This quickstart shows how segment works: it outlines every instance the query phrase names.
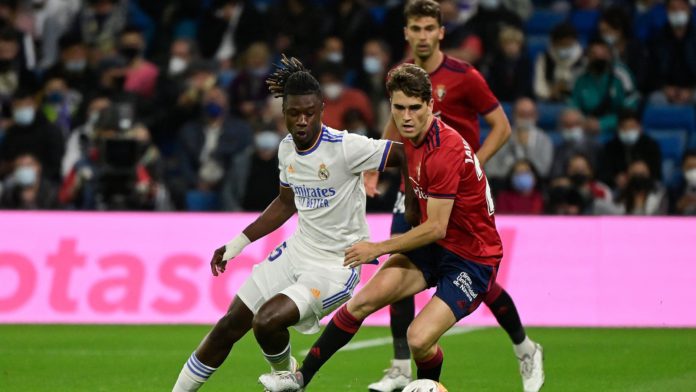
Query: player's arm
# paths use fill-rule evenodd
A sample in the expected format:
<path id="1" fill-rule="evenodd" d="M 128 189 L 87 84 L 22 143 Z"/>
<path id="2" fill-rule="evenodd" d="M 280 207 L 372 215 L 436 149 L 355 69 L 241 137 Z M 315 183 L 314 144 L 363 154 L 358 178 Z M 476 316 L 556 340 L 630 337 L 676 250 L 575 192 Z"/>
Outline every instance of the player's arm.
<path id="1" fill-rule="evenodd" d="M 405 216 L 406 220 L 411 226 L 415 226 L 419 224 L 420 216 L 420 212 L 417 200 L 408 179 L 408 164 L 403 144 L 399 142 L 393 142 L 389 154 L 386 166 L 391 167 L 397 166 L 400 168 L 405 187 Z"/>
<path id="2" fill-rule="evenodd" d="M 503 108 L 499 105 L 497 108 L 486 114 L 483 117 L 490 127 L 491 131 L 477 153 L 478 160 L 483 166 L 507 141 L 511 134 L 511 128 L 508 120 Z"/>
<path id="3" fill-rule="evenodd" d="M 289 219 L 296 211 L 296 207 L 294 201 L 294 193 L 291 188 L 280 185 L 279 194 L 255 221 L 245 228 L 242 233 L 215 251 L 211 263 L 211 269 L 214 276 L 225 271 L 227 261 L 237 256 L 250 243 L 274 231 Z"/>
<path id="4" fill-rule="evenodd" d="M 454 199 L 442 199 L 430 197 L 427 203 L 427 209 L 428 219 L 420 225 L 415 227 L 403 234 L 378 243 L 360 242 L 347 249 L 345 255 L 344 266 L 354 267 L 367 262 L 371 261 L 384 254 L 401 253 L 429 244 L 442 239 L 445 237 L 450 216 L 454 203 Z"/>
<path id="5" fill-rule="evenodd" d="M 364 173 L 364 183 L 367 196 L 373 197 L 379 194 L 379 191 L 377 190 L 377 186 L 379 178 L 379 172 L 375 170 L 371 170 Z M 390 115 L 383 131 L 382 138 L 383 139 L 391 140 L 395 142 L 400 142 L 401 139 L 393 119 Z"/>

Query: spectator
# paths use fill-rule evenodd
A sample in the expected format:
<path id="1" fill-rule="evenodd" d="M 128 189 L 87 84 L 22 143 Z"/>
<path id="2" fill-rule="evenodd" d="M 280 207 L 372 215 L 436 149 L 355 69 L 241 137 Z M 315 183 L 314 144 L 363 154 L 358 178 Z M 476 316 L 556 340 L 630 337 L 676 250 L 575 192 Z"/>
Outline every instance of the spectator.
<path id="1" fill-rule="evenodd" d="M 676 201 L 675 212 L 681 215 L 696 215 L 696 150 L 690 150 L 685 153 L 682 162 L 682 170 L 685 183 Z"/>
<path id="2" fill-rule="evenodd" d="M 627 183 L 619 198 L 619 208 L 622 213 L 630 215 L 663 215 L 667 213 L 667 198 L 666 191 L 660 183 L 656 181 L 650 171 L 649 165 L 645 161 L 639 160 L 635 160 L 628 166 L 627 175 Z"/>
<path id="3" fill-rule="evenodd" d="M 523 29 L 522 19 L 516 14 L 510 10 L 499 0 L 483 0 L 479 4 L 476 14 L 472 18 L 467 21 L 465 27 L 469 33 L 477 37 L 481 40 L 484 63 L 499 49 L 498 38 L 503 27 L 511 26 L 521 30 Z"/>
<path id="4" fill-rule="evenodd" d="M 363 48 L 363 57 L 362 66 L 357 75 L 356 87 L 366 93 L 375 112 L 375 125 L 380 126 L 387 123 L 391 115 L 390 106 L 388 101 L 385 83 L 386 77 L 391 61 L 389 48 L 383 40 L 371 39 L 366 42 Z"/>
<path id="5" fill-rule="evenodd" d="M 60 165 L 64 150 L 64 144 L 61 131 L 47 121 L 44 115 L 38 110 L 34 95 L 32 91 L 22 89 L 17 91 L 12 100 L 12 113 L 14 124 L 6 131 L 6 135 L 0 146 L 0 178 L 9 169 L 13 161 L 21 154 L 30 154 L 36 157 L 42 165 L 44 176 L 49 180 L 56 182 L 60 181 Z"/>
<path id="6" fill-rule="evenodd" d="M 344 45 L 343 41 L 340 37 L 334 36 L 327 36 L 323 41 L 320 49 L 317 54 L 317 59 L 319 63 L 326 62 L 337 64 L 342 66 L 344 63 Z"/>
<path id="7" fill-rule="evenodd" d="M 18 32 L 10 26 L 0 27 L 0 98 L 3 108 L 8 108 L 12 97 L 19 88 L 32 89 L 36 89 L 36 79 L 33 74 L 23 65 L 20 54 L 20 37 Z M 2 113 L 7 116 L 10 113 Z"/>
<path id="8" fill-rule="evenodd" d="M 500 30 L 499 47 L 494 54 L 491 62 L 484 71 L 484 73 L 492 91 L 499 100 L 508 102 L 512 102 L 522 97 L 531 96 L 531 65 L 528 57 L 524 50 L 524 35 L 522 31 L 512 27 L 505 27 Z"/>
<path id="9" fill-rule="evenodd" d="M 304 59 L 312 58 L 315 51 L 320 45 L 322 38 L 326 36 L 328 28 L 325 14 L 322 9 L 316 6 L 310 0 L 280 0 L 269 11 L 269 18 L 272 37 L 276 52 Z"/>
<path id="10" fill-rule="evenodd" d="M 368 127 L 374 127 L 374 115 L 368 98 L 365 93 L 360 90 L 347 86 L 343 81 L 343 71 L 341 67 L 335 64 L 329 63 L 324 63 L 316 68 L 317 79 L 321 84 L 325 99 L 324 107 L 323 122 L 330 127 L 338 129 L 346 129 L 343 120 L 345 113 L 351 109 L 356 109 L 360 111 L 366 120 Z"/>
<path id="11" fill-rule="evenodd" d="M 202 56 L 207 59 L 214 59 L 220 61 L 226 61 L 234 58 L 245 51 L 254 41 L 264 41 L 268 38 L 266 32 L 267 23 L 255 7 L 254 2 L 246 0 L 214 0 L 211 7 L 204 15 L 198 27 L 198 42 Z"/>
<path id="12" fill-rule="evenodd" d="M 551 31 L 550 40 L 550 46 L 545 52 L 538 55 L 535 61 L 534 70 L 534 92 L 536 97 L 541 100 L 558 102 L 567 100 L 571 96 L 572 90 L 576 80 L 584 70 L 585 63 L 583 55 L 583 50 L 578 40 L 577 32 L 571 24 L 560 24 Z"/>
<path id="13" fill-rule="evenodd" d="M 652 138 L 643 132 L 638 116 L 634 111 L 625 111 L 620 115 L 618 135 L 608 142 L 605 146 L 600 157 L 601 173 L 600 179 L 615 189 L 623 189 L 627 182 L 627 170 L 630 163 L 637 160 L 643 161 L 648 165 L 650 174 L 654 180 L 658 181 L 662 178 L 661 163 L 661 153 L 658 143 Z"/>
<path id="14" fill-rule="evenodd" d="M 121 33 L 119 43 L 119 53 L 125 60 L 127 64 L 127 68 L 124 89 L 126 91 L 134 93 L 141 97 L 148 99 L 152 97 L 155 93 L 155 88 L 159 70 L 155 65 L 144 58 L 145 42 L 143 34 L 138 28 L 127 28 Z"/>
<path id="15" fill-rule="evenodd" d="M 576 154 L 571 157 L 567 165 L 565 175 L 569 179 L 571 188 L 581 197 L 581 214 L 586 215 L 598 215 L 611 214 L 615 213 L 616 208 L 613 204 L 613 196 L 610 188 L 606 185 L 596 180 L 593 167 L 587 157 L 581 154 Z"/>
<path id="16" fill-rule="evenodd" d="M 60 57 L 57 63 L 47 72 L 45 77 L 49 78 L 57 74 L 63 76 L 70 88 L 81 93 L 85 97 L 90 97 L 96 93 L 97 80 L 97 76 L 93 68 L 88 61 L 88 50 L 86 46 L 82 41 L 80 36 L 76 34 L 66 34 L 60 38 L 59 42 L 60 52 Z"/>
<path id="17" fill-rule="evenodd" d="M 330 34 L 339 37 L 345 45 L 345 57 L 344 65 L 351 69 L 357 69 L 360 65 L 363 46 L 368 39 L 373 37 L 377 31 L 377 27 L 368 8 L 364 5 L 362 1 L 354 0 L 338 0 L 334 2 L 329 11 L 329 24 L 331 27 Z"/>
<path id="18" fill-rule="evenodd" d="M 39 1 L 33 1 L 30 13 L 32 28 L 31 30 L 34 41 L 37 42 L 37 51 L 40 57 L 37 61 L 37 68 L 43 71 L 47 70 L 55 64 L 59 56 L 59 38 L 71 29 L 73 21 L 80 9 L 82 1 L 78 0 L 41 0 Z"/>
<path id="19" fill-rule="evenodd" d="M 571 215 L 576 216 L 586 213 L 586 203 L 579 191 L 572 186 L 569 179 L 565 176 L 552 179 L 548 193 L 547 213 L 554 215 Z"/>
<path id="20" fill-rule="evenodd" d="M 118 38 L 120 33 L 128 24 L 128 2 L 125 0 L 87 0 L 74 21 L 71 30 L 73 33 L 78 34 L 86 45 L 94 49 L 93 54 L 97 62 L 117 49 Z"/>
<path id="21" fill-rule="evenodd" d="M 88 103 L 86 113 L 86 119 L 84 123 L 73 130 L 68 137 L 65 144 L 65 153 L 62 160 L 61 171 L 63 177 L 67 176 L 78 161 L 87 159 L 88 154 L 92 149 L 94 145 L 95 131 L 94 127 L 98 120 L 101 112 L 111 105 L 111 101 L 106 96 L 96 96 Z"/>
<path id="22" fill-rule="evenodd" d="M 235 169 L 228 172 L 223 193 L 223 209 L 228 210 L 263 211 L 268 205 L 278 194 L 278 184 L 274 181 L 259 181 L 259 179 L 269 179 L 278 177 L 278 147 L 282 137 L 280 132 L 276 130 L 265 130 L 254 134 L 254 144 L 248 147 L 233 159 L 232 165 Z"/>
<path id="23" fill-rule="evenodd" d="M 179 142 L 179 168 L 181 175 L 171 179 L 171 190 L 176 205 L 181 209 L 184 205 L 185 193 L 189 190 L 196 190 L 204 192 L 219 193 L 233 161 L 237 155 L 252 143 L 252 134 L 251 129 L 247 123 L 229 114 L 227 97 L 224 91 L 218 87 L 213 87 L 205 92 L 202 102 L 202 115 L 196 120 L 185 124 L 180 131 Z"/>
<path id="24" fill-rule="evenodd" d="M 666 0 L 666 6 L 669 23 L 662 29 L 652 42 L 651 47 L 651 58 L 649 63 L 653 68 L 649 74 L 654 78 L 656 91 L 649 97 L 652 103 L 663 104 L 667 103 L 680 104 L 696 104 L 695 92 L 696 86 L 696 28 L 694 24 L 690 5 L 687 0 Z"/>
<path id="25" fill-rule="evenodd" d="M 255 42 L 248 47 L 241 59 L 242 66 L 240 72 L 231 84 L 229 90 L 230 101 L 233 102 L 233 113 L 243 118 L 254 125 L 261 121 L 260 117 L 269 93 L 266 85 L 266 81 L 271 69 L 271 56 L 270 49 L 266 43 L 262 42 Z"/>
<path id="26" fill-rule="evenodd" d="M 580 111 L 574 108 L 567 108 L 561 112 L 559 117 L 558 130 L 562 137 L 563 141 L 555 148 L 554 155 L 554 159 L 551 171 L 551 178 L 561 176 L 565 173 L 565 169 L 571 157 L 578 154 L 586 156 L 593 168 L 598 167 L 599 161 L 599 156 L 602 146 L 595 137 L 587 134 L 583 127 L 585 121 L 584 117 Z"/>
<path id="27" fill-rule="evenodd" d="M 508 184 L 507 188 L 501 191 L 496 199 L 496 213 L 507 214 L 514 214 L 535 215 L 540 214 L 544 211 L 543 202 L 543 198 L 539 189 L 540 187 L 539 180 L 531 163 L 524 159 L 515 162 L 507 178 Z"/>
<path id="28" fill-rule="evenodd" d="M 617 115 L 623 109 L 633 109 L 638 105 L 633 92 L 627 91 L 621 77 L 617 76 L 613 62 L 610 48 L 603 40 L 595 40 L 589 44 L 587 51 L 588 63 L 587 71 L 581 75 L 574 85 L 571 101 L 571 105 L 582 111 L 586 117 L 585 129 L 591 134 L 608 138 L 613 134 L 617 124 Z"/>
<path id="29" fill-rule="evenodd" d="M 69 88 L 66 78 L 62 74 L 55 73 L 45 79 L 43 90 L 43 101 L 41 107 L 41 111 L 50 123 L 54 125 L 61 130 L 64 138 L 68 137 L 77 120 L 80 118 L 83 98 L 80 92 Z"/>
<path id="30" fill-rule="evenodd" d="M 538 115 L 534 101 L 528 98 L 520 98 L 515 102 L 513 112 L 513 129 L 512 136 L 508 141 L 490 160 L 486 165 L 486 173 L 489 179 L 500 181 L 506 179 L 516 161 L 526 159 L 531 163 L 540 178 L 546 178 L 550 171 L 553 158 L 553 145 L 550 138 L 536 124 Z"/>
<path id="31" fill-rule="evenodd" d="M 37 210 L 52 209 L 58 209 L 57 189 L 52 183 L 42 177 L 42 168 L 41 164 L 37 158 L 30 154 L 21 154 L 15 158 L 13 166 L 13 172 L 4 183 L 2 197 L 0 200 L 0 208 L 7 209 Z"/>

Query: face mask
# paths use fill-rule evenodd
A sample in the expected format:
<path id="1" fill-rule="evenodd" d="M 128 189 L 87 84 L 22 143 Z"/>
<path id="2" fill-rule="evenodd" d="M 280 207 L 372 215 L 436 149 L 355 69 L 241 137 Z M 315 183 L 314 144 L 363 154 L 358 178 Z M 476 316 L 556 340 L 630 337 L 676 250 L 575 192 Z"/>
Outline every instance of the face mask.
<path id="1" fill-rule="evenodd" d="M 46 96 L 46 102 L 50 104 L 57 105 L 62 103 L 64 99 L 64 94 L 58 91 L 54 91 L 49 93 Z"/>
<path id="2" fill-rule="evenodd" d="M 14 173 L 14 178 L 18 185 L 23 186 L 33 186 L 36 182 L 37 174 L 35 169 L 31 167 L 27 166 L 21 166 L 16 169 Z"/>
<path id="3" fill-rule="evenodd" d="M 257 78 L 261 78 L 265 77 L 268 73 L 269 72 L 268 68 L 264 66 L 265 67 L 254 68 L 250 70 L 251 75 L 252 75 Z"/>
<path id="4" fill-rule="evenodd" d="M 512 185 L 515 190 L 523 193 L 532 190 L 535 184 L 535 180 L 534 175 L 530 172 L 525 172 L 521 173 L 513 174 L 512 181 Z"/>
<path id="5" fill-rule="evenodd" d="M 633 145 L 636 143 L 640 136 L 640 131 L 637 129 L 628 129 L 630 130 L 620 131 L 619 133 L 619 137 L 622 143 L 629 146 Z"/>
<path id="6" fill-rule="evenodd" d="M 602 39 L 609 45 L 612 46 L 617 42 L 618 38 L 616 35 L 612 34 L 604 34 L 606 35 L 602 35 Z"/>
<path id="7" fill-rule="evenodd" d="M 255 135 L 255 145 L 258 150 L 266 150 L 264 151 L 274 150 L 277 148 L 280 141 L 280 137 L 277 132 L 271 131 L 262 131 Z"/>
<path id="8" fill-rule="evenodd" d="M 331 52 L 327 54 L 327 59 L 329 62 L 336 63 L 341 63 L 343 60 L 343 54 L 340 52 Z"/>
<path id="9" fill-rule="evenodd" d="M 329 83 L 324 86 L 324 93 L 326 97 L 330 100 L 334 100 L 338 98 L 341 94 L 343 89 L 342 85 L 338 83 Z"/>
<path id="10" fill-rule="evenodd" d="M 14 110 L 13 115 L 14 122 L 21 126 L 27 126 L 33 123 L 35 116 L 35 109 L 32 107 L 21 107 L 23 108 L 18 108 Z"/>
<path id="11" fill-rule="evenodd" d="M 93 126 L 98 121 L 99 117 L 99 112 L 97 111 L 96 111 L 89 113 L 89 115 L 87 117 L 86 123 L 91 126 Z"/>
<path id="12" fill-rule="evenodd" d="M 695 168 L 687 170 L 684 174 L 684 176 L 688 184 L 692 186 L 696 186 L 696 168 Z"/>
<path id="13" fill-rule="evenodd" d="M 139 56 L 140 52 L 140 48 L 136 47 L 123 47 L 119 49 L 120 56 L 121 55 L 122 56 L 129 62 L 133 61 L 135 58 Z"/>
<path id="14" fill-rule="evenodd" d="M 368 56 L 363 58 L 363 68 L 366 73 L 371 74 L 376 74 L 382 71 L 383 69 L 382 65 L 380 61 L 377 57 L 373 56 Z"/>
<path id="15" fill-rule="evenodd" d="M 688 12 L 684 11 L 677 11 L 668 13 L 668 19 L 670 24 L 674 27 L 682 27 L 687 25 L 689 20 L 689 16 Z"/>
<path id="16" fill-rule="evenodd" d="M 595 74 L 601 74 L 605 73 L 609 66 L 609 61 L 605 59 L 596 59 L 594 60 L 593 60 L 588 63 L 588 67 L 589 71 Z"/>
<path id="17" fill-rule="evenodd" d="M 522 130 L 529 130 L 533 128 L 535 124 L 534 120 L 528 119 L 516 119 L 515 122 L 516 128 Z"/>
<path id="18" fill-rule="evenodd" d="M 644 175 L 635 175 L 630 177 L 627 186 L 631 189 L 638 191 L 647 191 L 651 189 L 653 184 L 652 179 Z"/>
<path id="19" fill-rule="evenodd" d="M 220 117 L 223 111 L 223 107 L 220 105 L 214 102 L 208 102 L 203 105 L 203 109 L 206 116 L 210 118 L 216 118 Z"/>
<path id="20" fill-rule="evenodd" d="M 229 70 L 224 70 L 218 73 L 217 80 L 219 86 L 223 87 L 227 87 L 232 81 L 236 76 L 236 71 L 235 71 L 231 69 L 227 69 Z"/>
<path id="21" fill-rule="evenodd" d="M 65 69 L 69 72 L 73 73 L 77 73 L 82 72 L 85 68 L 86 70 L 87 62 L 85 59 L 81 59 L 83 60 L 75 60 L 69 61 L 65 63 Z"/>
<path id="22" fill-rule="evenodd" d="M 480 0 L 479 3 L 482 8 L 490 10 L 498 8 L 500 1 L 498 0 Z"/>
<path id="23" fill-rule="evenodd" d="M 571 128 L 561 129 L 562 136 L 566 141 L 571 142 L 581 142 L 584 138 L 584 132 L 581 126 L 576 126 Z"/>
<path id="24" fill-rule="evenodd" d="M 559 59 L 565 61 L 577 57 L 579 53 L 582 50 L 580 46 L 581 45 L 575 44 L 569 47 L 560 48 L 556 50 L 556 54 Z"/>
<path id="25" fill-rule="evenodd" d="M 180 74 L 186 69 L 188 65 L 187 61 L 183 59 L 180 57 L 172 57 L 169 62 L 168 67 L 168 71 L 170 75 L 175 76 Z"/>
<path id="26" fill-rule="evenodd" d="M 12 65 L 12 60 L 10 59 L 0 59 L 0 72 L 4 72 L 9 71 Z"/>
<path id="27" fill-rule="evenodd" d="M 587 183 L 589 179 L 589 175 L 582 173 L 577 173 L 569 176 L 569 181 L 570 179 L 571 183 L 577 187 L 580 187 Z"/>

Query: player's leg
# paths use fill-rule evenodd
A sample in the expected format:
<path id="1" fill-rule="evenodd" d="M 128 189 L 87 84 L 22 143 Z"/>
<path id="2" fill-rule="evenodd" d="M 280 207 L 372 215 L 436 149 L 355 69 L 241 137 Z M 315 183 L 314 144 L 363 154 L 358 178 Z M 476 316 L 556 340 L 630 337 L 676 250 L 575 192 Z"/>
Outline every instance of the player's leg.
<path id="1" fill-rule="evenodd" d="M 544 382 L 543 359 L 543 350 L 540 344 L 533 341 L 528 337 L 522 324 L 515 304 L 511 297 L 499 284 L 495 283 L 485 297 L 484 301 L 494 315 L 499 324 L 508 334 L 513 344 L 513 349 L 520 365 L 520 372 L 523 382 L 523 387 L 525 392 L 531 392 L 538 391 L 542 386 Z"/>
<path id="2" fill-rule="evenodd" d="M 435 295 L 421 311 L 411 324 L 408 330 L 408 342 L 415 361 L 417 366 L 417 378 L 422 379 L 430 379 L 439 381 L 443 360 L 443 353 L 440 347 L 437 343 L 441 336 L 456 323 L 457 320 L 448 304 Z"/>
<path id="3" fill-rule="evenodd" d="M 300 318 L 300 312 L 297 306 L 293 300 L 284 294 L 281 293 L 273 297 L 261 307 L 254 318 L 252 323 L 254 334 L 266 360 L 271 366 L 274 371 L 284 371 L 295 370 L 295 366 L 291 354 L 290 338 L 288 328 L 298 322 Z"/>
<path id="4" fill-rule="evenodd" d="M 203 340 L 197 349 L 191 355 L 183 367 L 172 391 L 176 392 L 197 391 L 224 361 L 235 343 L 243 337 L 252 328 L 253 313 L 239 297 L 235 297 L 227 312 L 216 324 Z"/>
<path id="5" fill-rule="evenodd" d="M 411 369 L 410 352 L 407 340 L 407 330 L 415 315 L 415 302 L 412 295 L 390 305 L 390 328 L 393 340 L 393 348 L 394 356 L 391 362 L 391 366 L 386 370 L 384 376 L 380 380 L 369 385 L 368 390 L 378 392 L 389 392 L 404 388 L 411 380 Z M 404 194 L 399 191 L 393 211 L 391 233 L 392 237 L 403 233 L 409 230 L 410 226 L 406 221 L 404 214 L 405 210 L 404 199 Z"/>

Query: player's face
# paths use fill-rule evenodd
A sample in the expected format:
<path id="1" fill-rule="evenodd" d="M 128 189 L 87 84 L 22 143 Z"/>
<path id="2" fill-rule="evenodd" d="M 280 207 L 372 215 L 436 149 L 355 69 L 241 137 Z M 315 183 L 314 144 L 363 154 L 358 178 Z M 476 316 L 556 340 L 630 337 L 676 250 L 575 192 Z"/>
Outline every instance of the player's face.
<path id="1" fill-rule="evenodd" d="M 415 57 L 424 60 L 431 56 L 439 50 L 439 43 L 444 37 L 444 27 L 440 26 L 436 18 L 430 17 L 416 17 L 414 18 L 409 18 L 404 29 L 405 37 L 413 51 Z"/>
<path id="2" fill-rule="evenodd" d="M 429 125 L 432 119 L 433 99 L 428 102 L 424 101 L 420 98 L 408 96 L 401 91 L 396 91 L 392 93 L 391 102 L 391 113 L 398 130 L 402 137 L 407 138 L 418 144 L 425 136 Z"/>
<path id="3" fill-rule="evenodd" d="M 306 149 L 312 146 L 319 134 L 321 129 L 321 117 L 323 110 L 323 102 L 316 94 L 307 94 L 305 95 L 289 95 L 285 98 L 283 111 L 285 119 L 286 126 L 294 141 L 297 147 L 301 149 Z"/>

